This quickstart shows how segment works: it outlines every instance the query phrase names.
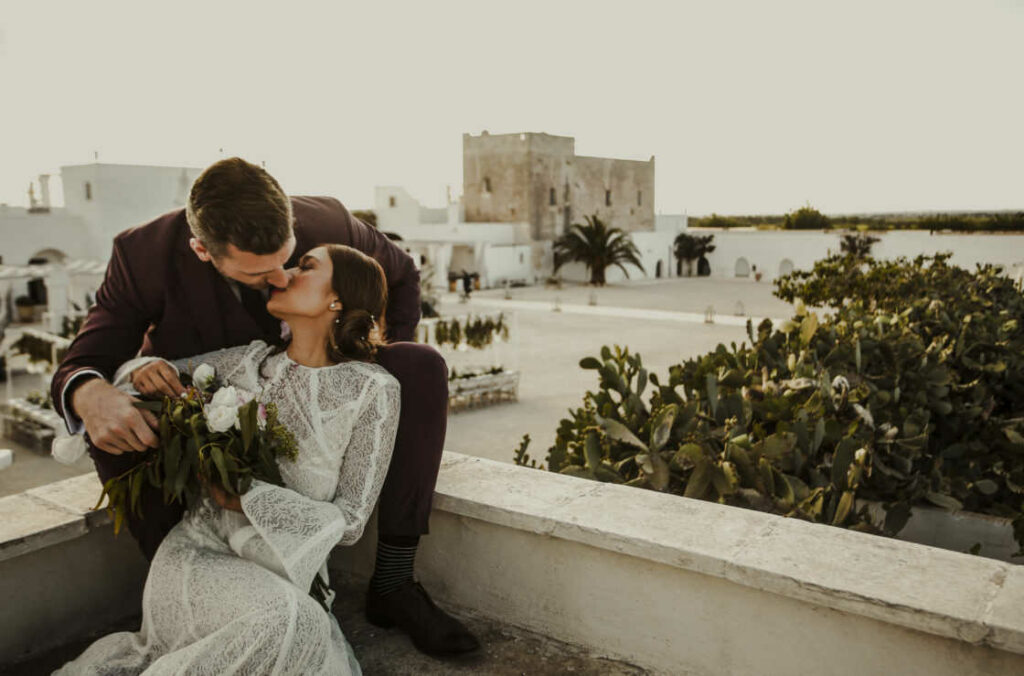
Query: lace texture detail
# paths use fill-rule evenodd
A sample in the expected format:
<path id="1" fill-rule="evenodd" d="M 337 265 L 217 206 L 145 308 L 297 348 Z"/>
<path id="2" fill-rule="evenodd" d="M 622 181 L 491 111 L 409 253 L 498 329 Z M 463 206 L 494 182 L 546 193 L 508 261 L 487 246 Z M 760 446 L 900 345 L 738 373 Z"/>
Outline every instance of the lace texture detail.
<path id="1" fill-rule="evenodd" d="M 400 392 L 397 380 L 380 365 L 354 361 L 323 368 L 308 368 L 295 363 L 284 353 L 268 356 L 260 374 L 260 363 L 272 349 L 260 340 L 170 363 L 181 373 L 209 362 L 223 383 L 244 389 L 278 405 L 280 421 L 294 433 L 300 450 L 297 460 L 279 462 L 285 487 L 255 481 L 241 499 L 243 513 L 223 510 L 208 497 L 173 528 L 156 553 L 144 589 L 142 627 L 139 632 L 120 632 L 103 637 L 56 674 L 136 674 L 361 674 L 360 668 L 333 615 L 325 612 L 307 592 L 317 572 L 327 581 L 326 560 L 333 546 L 353 544 L 360 538 L 385 480 L 399 421 Z M 129 373 L 154 358 L 139 358 L 121 366 L 114 383 L 130 392 Z"/>

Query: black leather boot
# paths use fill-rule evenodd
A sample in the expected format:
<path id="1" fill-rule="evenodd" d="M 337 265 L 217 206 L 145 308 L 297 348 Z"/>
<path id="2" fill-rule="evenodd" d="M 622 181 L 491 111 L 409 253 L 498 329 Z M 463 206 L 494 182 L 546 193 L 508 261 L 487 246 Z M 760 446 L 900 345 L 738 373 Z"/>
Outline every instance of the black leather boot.
<path id="1" fill-rule="evenodd" d="M 380 595 L 371 589 L 367 594 L 366 617 L 371 624 L 384 628 L 397 626 L 408 634 L 417 649 L 427 654 L 441 656 L 457 655 L 477 650 L 480 646 L 478 641 L 461 622 L 438 607 L 418 582 L 410 580 L 397 589 L 385 595 Z"/>

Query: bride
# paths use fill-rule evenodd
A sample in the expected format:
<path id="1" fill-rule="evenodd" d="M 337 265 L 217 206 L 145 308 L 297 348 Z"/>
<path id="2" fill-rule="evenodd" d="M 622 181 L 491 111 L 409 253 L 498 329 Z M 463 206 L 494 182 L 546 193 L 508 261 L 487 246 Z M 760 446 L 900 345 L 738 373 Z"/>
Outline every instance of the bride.
<path id="1" fill-rule="evenodd" d="M 382 339 L 387 290 L 383 270 L 375 260 L 345 245 L 326 245 L 311 250 L 289 274 L 288 288 L 272 292 L 266 309 L 288 324 L 292 338 L 284 349 L 260 341 L 172 362 L 179 373 L 208 362 L 223 384 L 259 393 L 260 400 L 277 403 L 281 423 L 293 433 L 300 449 L 296 460 L 279 462 L 285 488 L 255 480 L 246 494 L 231 498 L 215 487 L 170 532 L 156 552 L 144 588 L 141 630 L 106 635 L 55 674 L 138 674 L 361 674 L 361 669 L 336 620 L 308 593 L 316 575 L 327 581 L 327 558 L 334 545 L 350 545 L 359 540 L 385 479 L 397 429 L 400 402 L 398 381 L 372 359 Z M 116 374 L 115 385 L 149 394 L 155 388 L 145 377 L 132 378 L 137 369 L 156 358 L 129 360 Z"/>

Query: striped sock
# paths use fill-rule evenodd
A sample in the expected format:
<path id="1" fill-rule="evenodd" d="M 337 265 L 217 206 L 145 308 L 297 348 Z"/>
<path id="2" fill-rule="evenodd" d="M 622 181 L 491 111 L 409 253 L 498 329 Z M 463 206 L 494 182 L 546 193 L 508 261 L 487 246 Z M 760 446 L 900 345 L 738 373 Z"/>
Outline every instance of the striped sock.
<path id="1" fill-rule="evenodd" d="M 370 588 L 375 592 L 381 595 L 385 595 L 393 591 L 409 580 L 413 579 L 413 570 L 416 552 L 418 547 L 418 537 L 382 537 L 378 542 L 374 572 L 370 582 Z"/>

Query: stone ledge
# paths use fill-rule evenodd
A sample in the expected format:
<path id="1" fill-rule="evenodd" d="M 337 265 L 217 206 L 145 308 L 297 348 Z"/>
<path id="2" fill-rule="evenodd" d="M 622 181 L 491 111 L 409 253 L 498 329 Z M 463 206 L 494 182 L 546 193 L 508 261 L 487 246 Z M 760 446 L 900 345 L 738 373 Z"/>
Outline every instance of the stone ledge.
<path id="1" fill-rule="evenodd" d="M 24 491 L 26 494 L 72 513 L 84 516 L 89 527 L 101 526 L 112 522 L 105 508 L 94 509 L 102 491 L 102 485 L 96 473 L 85 474 Z"/>
<path id="2" fill-rule="evenodd" d="M 98 478 L 94 473 L 89 473 L 28 490 L 22 493 L 0 498 L 0 561 L 6 560 L 85 535 L 92 528 L 107 524 L 110 520 L 105 510 L 93 510 L 102 488 Z"/>
<path id="3" fill-rule="evenodd" d="M 438 482 L 435 508 L 499 525 L 572 541 L 715 577 L 809 603 L 848 612 L 940 636 L 1024 654 L 1024 608 L 1019 601 L 1024 591 L 1024 567 L 922 545 L 754 511 L 617 485 L 600 483 L 446 452 Z"/>
<path id="4" fill-rule="evenodd" d="M 800 601 L 963 642 L 1024 655 L 1024 567 L 922 545 L 713 503 L 575 478 L 454 453 L 445 452 L 434 501 L 435 511 L 579 544 L 704 575 Z M 90 473 L 0 499 L 0 562 L 80 537 L 106 522 L 105 513 L 91 511 L 100 492 L 99 478 Z"/>
<path id="5" fill-rule="evenodd" d="M 11 559 L 50 546 L 79 537 L 89 532 L 84 515 L 74 513 L 33 497 L 24 493 L 0 498 L 0 561 Z"/>

